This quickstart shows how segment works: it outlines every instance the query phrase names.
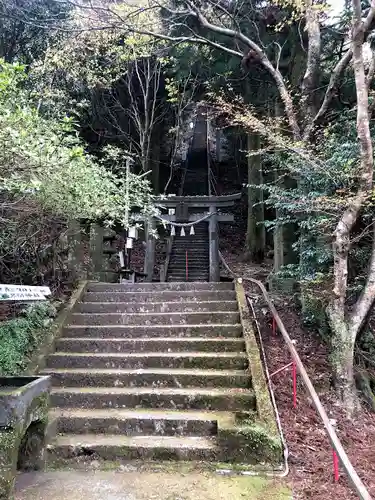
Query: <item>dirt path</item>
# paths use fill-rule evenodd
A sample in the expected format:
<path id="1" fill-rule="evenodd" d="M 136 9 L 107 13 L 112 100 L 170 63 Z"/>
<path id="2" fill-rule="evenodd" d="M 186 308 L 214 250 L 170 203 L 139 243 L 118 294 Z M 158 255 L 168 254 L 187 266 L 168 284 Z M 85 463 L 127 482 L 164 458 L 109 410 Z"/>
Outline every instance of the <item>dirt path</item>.
<path id="1" fill-rule="evenodd" d="M 156 472 L 74 471 L 53 471 L 53 472 L 21 474 L 17 483 L 17 489 L 15 500 L 168 500 L 272 500 L 289 500 L 291 496 L 286 489 L 275 483 L 260 478 L 240 477 L 224 477 L 212 473 L 198 472 L 181 473 L 171 472 Z"/>

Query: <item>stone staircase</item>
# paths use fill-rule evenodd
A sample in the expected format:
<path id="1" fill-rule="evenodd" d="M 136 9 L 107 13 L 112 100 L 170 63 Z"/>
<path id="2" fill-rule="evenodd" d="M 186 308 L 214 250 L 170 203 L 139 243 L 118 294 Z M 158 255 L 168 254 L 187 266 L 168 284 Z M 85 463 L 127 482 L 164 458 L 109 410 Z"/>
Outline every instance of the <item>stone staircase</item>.
<path id="1" fill-rule="evenodd" d="M 73 312 L 61 338 L 57 341 L 56 352 L 48 357 L 44 373 L 52 376 L 52 418 L 57 424 L 57 435 L 49 446 L 50 460 L 135 460 L 259 461 L 259 457 L 253 453 L 254 444 L 247 444 L 248 435 L 239 439 L 238 421 L 252 421 L 256 413 L 256 401 L 251 379 L 234 285 L 230 283 L 150 283 L 130 285 L 91 283 Z"/>
<path id="2" fill-rule="evenodd" d="M 192 151 L 189 156 L 186 172 L 185 173 L 183 186 L 181 192 L 185 196 L 208 195 L 208 178 L 207 155 L 207 149 L 203 149 L 198 151 Z"/>
<path id="3" fill-rule="evenodd" d="M 194 225 L 195 235 L 189 235 L 190 228 L 185 229 L 186 235 L 181 237 L 178 229 L 174 239 L 169 264 L 168 266 L 167 281 L 181 282 L 186 281 L 194 282 L 201 281 L 208 281 L 209 277 L 209 246 L 208 225 L 207 221 Z"/>

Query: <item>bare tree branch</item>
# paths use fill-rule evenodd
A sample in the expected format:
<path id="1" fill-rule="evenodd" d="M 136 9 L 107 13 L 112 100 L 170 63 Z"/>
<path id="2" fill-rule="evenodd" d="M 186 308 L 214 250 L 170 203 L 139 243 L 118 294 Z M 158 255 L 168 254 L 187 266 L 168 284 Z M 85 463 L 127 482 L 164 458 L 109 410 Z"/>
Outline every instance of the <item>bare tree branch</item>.
<path id="1" fill-rule="evenodd" d="M 327 111 L 336 93 L 338 83 L 343 73 L 351 61 L 353 54 L 352 47 L 346 52 L 335 66 L 331 75 L 329 84 L 326 91 L 322 104 L 311 124 L 306 130 L 304 135 L 306 140 L 309 138 L 315 125 L 320 121 Z M 375 6 L 372 4 L 367 16 L 361 28 L 366 35 L 370 29 L 375 17 Z"/>
<path id="2" fill-rule="evenodd" d="M 278 69 L 274 67 L 261 47 L 248 37 L 241 32 L 215 25 L 209 22 L 205 16 L 188 0 L 187 4 L 198 18 L 200 22 L 201 26 L 214 33 L 226 36 L 230 38 L 239 40 L 246 46 L 257 54 L 260 64 L 270 73 L 274 80 L 278 89 L 285 108 L 286 113 L 293 135 L 296 140 L 300 140 L 300 130 L 294 108 L 293 102 L 283 77 Z"/>

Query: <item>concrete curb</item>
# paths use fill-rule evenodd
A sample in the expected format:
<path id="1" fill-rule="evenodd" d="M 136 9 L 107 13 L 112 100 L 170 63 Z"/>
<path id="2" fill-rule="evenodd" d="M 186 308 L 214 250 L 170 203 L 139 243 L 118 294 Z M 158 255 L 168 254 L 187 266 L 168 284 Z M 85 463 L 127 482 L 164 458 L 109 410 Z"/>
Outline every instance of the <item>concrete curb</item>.
<path id="1" fill-rule="evenodd" d="M 282 444 L 269 392 L 267 383 L 253 326 L 252 318 L 249 311 L 246 299 L 245 291 L 242 283 L 236 280 L 235 286 L 239 308 L 241 321 L 243 328 L 243 332 L 249 363 L 249 367 L 251 374 L 252 383 L 256 398 L 257 406 L 257 421 L 266 429 L 270 439 L 276 443 L 280 442 L 280 463 L 282 460 Z"/>

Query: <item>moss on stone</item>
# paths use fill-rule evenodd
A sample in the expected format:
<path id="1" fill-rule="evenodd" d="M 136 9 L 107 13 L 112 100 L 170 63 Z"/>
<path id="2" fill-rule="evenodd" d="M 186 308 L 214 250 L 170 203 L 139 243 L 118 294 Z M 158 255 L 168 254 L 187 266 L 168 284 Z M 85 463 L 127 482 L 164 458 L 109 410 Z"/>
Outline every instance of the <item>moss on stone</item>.
<path id="1" fill-rule="evenodd" d="M 249 414 L 249 418 L 237 418 L 237 425 L 231 429 L 227 429 L 219 428 L 219 436 L 221 430 L 221 439 L 227 439 L 228 451 L 238 443 L 240 447 L 237 454 L 232 454 L 242 460 L 247 457 L 251 462 L 255 459 L 262 460 L 273 463 L 281 462 L 283 453 L 282 444 L 277 425 L 274 410 L 272 405 L 268 387 L 265 376 L 257 342 L 253 328 L 253 324 L 246 300 L 245 292 L 241 283 L 236 282 L 236 290 L 247 353 L 249 360 L 249 368 L 251 373 L 252 385 L 255 393 L 256 403 L 256 415 Z"/>
<path id="2" fill-rule="evenodd" d="M 40 344 L 31 358 L 25 371 L 25 374 L 31 375 L 36 374 L 45 368 L 45 362 L 48 355 L 54 351 L 55 347 L 55 343 L 62 335 L 64 327 L 70 315 L 83 295 L 87 287 L 87 281 L 81 281 L 76 289 L 72 294 L 68 302 L 64 306 L 55 319 L 47 328 L 43 340 Z"/>
<path id="3" fill-rule="evenodd" d="M 13 497 L 13 488 L 17 469 L 18 451 L 22 437 L 22 424 L 17 424 L 13 428 L 0 432 L 0 498 L 6 500 L 11 500 Z"/>
<path id="4" fill-rule="evenodd" d="M 21 468 L 25 463 L 29 463 L 31 467 L 37 469 L 42 465 L 44 442 L 44 434 L 48 423 L 49 401 L 49 394 L 46 390 L 46 386 L 42 385 L 43 392 L 33 398 L 30 404 L 25 405 L 25 400 L 22 399 L 23 393 L 29 390 L 27 385 L 10 392 L 15 395 L 8 400 L 13 404 L 14 397 L 19 398 L 19 406 L 10 406 L 12 413 L 7 422 L 7 428 L 0 430 L 0 496 L 1 500 L 9 500 L 13 498 L 13 490 L 18 464 Z M 36 449 L 29 449 L 29 442 L 27 438 L 33 438 L 36 431 L 38 432 L 40 446 Z M 21 456 L 23 452 L 27 453 L 28 457 Z"/>

